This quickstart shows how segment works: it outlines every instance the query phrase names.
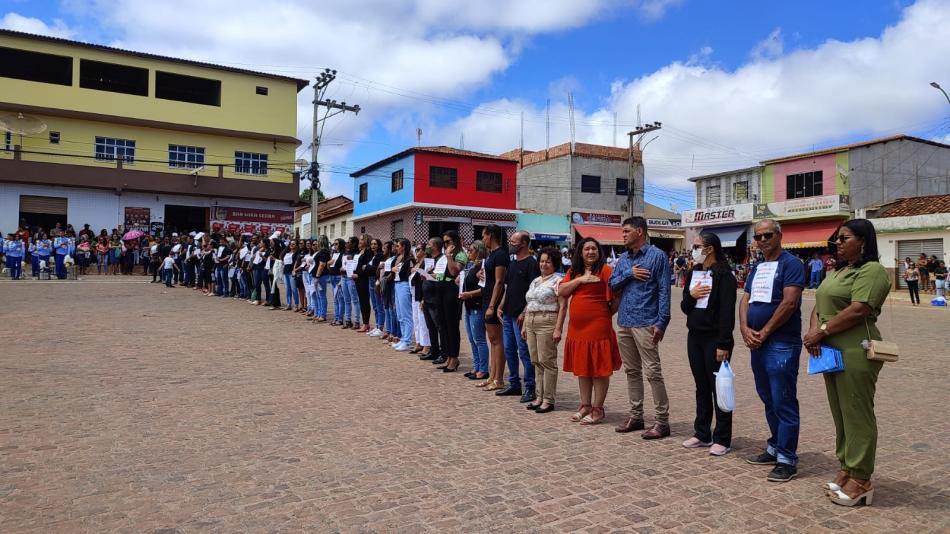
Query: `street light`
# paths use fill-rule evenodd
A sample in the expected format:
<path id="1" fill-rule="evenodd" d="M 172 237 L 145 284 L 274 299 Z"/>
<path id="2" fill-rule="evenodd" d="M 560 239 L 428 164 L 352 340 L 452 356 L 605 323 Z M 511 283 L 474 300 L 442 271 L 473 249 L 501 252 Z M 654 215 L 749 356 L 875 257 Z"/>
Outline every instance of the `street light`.
<path id="1" fill-rule="evenodd" d="M 930 82 L 930 85 L 936 89 L 937 89 L 943 93 L 947 100 L 949 104 L 950 102 L 950 95 L 936 82 Z"/>

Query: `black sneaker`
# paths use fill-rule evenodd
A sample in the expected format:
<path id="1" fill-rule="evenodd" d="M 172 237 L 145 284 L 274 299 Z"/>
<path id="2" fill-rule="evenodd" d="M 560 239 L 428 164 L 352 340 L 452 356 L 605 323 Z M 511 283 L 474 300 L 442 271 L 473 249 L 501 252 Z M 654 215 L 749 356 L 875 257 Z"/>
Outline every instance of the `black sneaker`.
<path id="1" fill-rule="evenodd" d="M 756 456 L 752 457 L 746 459 L 747 463 L 754 465 L 775 465 L 777 462 L 777 458 L 773 455 L 766 451 Z"/>
<path id="2" fill-rule="evenodd" d="M 791 480 L 797 476 L 797 471 L 796 467 L 788 464 L 781 463 L 777 463 L 773 469 L 769 474 L 767 478 L 768 481 L 777 482 L 786 482 Z"/>

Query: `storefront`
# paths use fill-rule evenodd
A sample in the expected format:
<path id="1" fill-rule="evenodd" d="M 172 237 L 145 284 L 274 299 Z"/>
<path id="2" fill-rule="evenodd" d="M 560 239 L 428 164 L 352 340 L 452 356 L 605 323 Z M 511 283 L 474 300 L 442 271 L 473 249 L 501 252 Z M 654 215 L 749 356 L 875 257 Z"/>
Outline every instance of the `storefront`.
<path id="1" fill-rule="evenodd" d="M 213 210 L 211 225 L 211 232 L 227 232 L 233 234 L 242 233 L 247 234 L 260 233 L 268 235 L 278 231 L 285 235 L 291 235 L 294 219 L 294 214 L 292 210 L 271 210 L 247 208 L 225 207 L 218 207 Z"/>
<path id="2" fill-rule="evenodd" d="M 412 207 L 393 210 L 353 219 L 353 234 L 358 235 L 367 234 L 385 240 L 405 238 L 414 244 L 420 244 L 435 236 L 440 236 L 444 231 L 451 230 L 457 231 L 464 245 L 482 238 L 482 231 L 486 226 L 494 224 L 502 227 L 509 236 L 517 226 L 517 210 L 498 210 L 494 212 L 476 209 L 468 210 L 458 208 Z"/>
<path id="3" fill-rule="evenodd" d="M 668 254 L 685 250 L 686 246 L 685 241 L 685 231 L 680 220 L 661 218 L 648 218 L 647 221 L 649 231 L 650 243 L 659 248 Z"/>
<path id="4" fill-rule="evenodd" d="M 801 198 L 755 205 L 755 220 L 772 219 L 780 222 L 782 226 L 782 243 L 784 248 L 804 259 L 816 254 L 823 256 L 828 254 L 829 241 L 840 225 L 850 217 L 850 209 L 847 196 L 839 195 L 822 196 Z"/>
<path id="5" fill-rule="evenodd" d="M 735 262 L 742 262 L 748 254 L 752 235 L 752 224 L 754 216 L 754 205 L 751 203 L 684 211 L 682 217 L 682 225 L 687 231 L 686 239 L 690 240 L 704 231 L 716 234 L 720 239 L 725 253 Z"/>
<path id="6" fill-rule="evenodd" d="M 518 213 L 517 218 L 517 228 L 528 232 L 531 239 L 531 246 L 535 251 L 546 246 L 554 246 L 560 248 L 568 246 L 571 235 L 569 217 L 562 215 L 554 215 L 535 213 Z"/>

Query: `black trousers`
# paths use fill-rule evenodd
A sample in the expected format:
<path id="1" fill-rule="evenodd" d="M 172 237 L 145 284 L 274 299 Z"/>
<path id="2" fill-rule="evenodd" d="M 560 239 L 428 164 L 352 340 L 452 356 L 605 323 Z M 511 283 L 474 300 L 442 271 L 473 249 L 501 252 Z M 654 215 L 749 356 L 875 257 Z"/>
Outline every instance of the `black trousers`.
<path id="1" fill-rule="evenodd" d="M 912 303 L 920 304 L 919 287 L 919 281 L 913 281 L 909 280 L 906 281 L 910 295 Z"/>
<path id="2" fill-rule="evenodd" d="M 458 286 L 451 282 L 437 282 L 436 287 L 437 302 L 436 307 L 437 311 L 436 316 L 437 326 L 439 330 L 441 346 L 445 357 L 458 358 L 460 350 L 460 332 L 461 302 L 458 298 Z"/>
<path id="3" fill-rule="evenodd" d="M 441 356 L 444 354 L 440 336 L 438 314 L 439 303 L 438 288 L 435 282 L 431 281 L 425 281 L 422 286 L 423 296 L 423 312 L 430 340 L 430 353 L 437 356 Z"/>
<path id="4" fill-rule="evenodd" d="M 369 325 L 369 322 L 371 309 L 369 293 L 369 278 L 357 278 L 355 282 L 356 285 L 362 321 L 361 325 Z"/>
<path id="5" fill-rule="evenodd" d="M 727 447 L 731 447 L 732 429 L 732 413 L 721 411 L 715 401 L 715 377 L 713 373 L 719 370 L 720 363 L 716 359 L 716 343 L 714 335 L 706 332 L 697 332 L 689 331 L 687 341 L 687 350 L 689 362 L 696 386 L 696 417 L 694 423 L 694 436 L 705 443 L 712 442 Z M 711 432 L 712 421 L 714 411 L 716 421 L 715 430 Z"/>

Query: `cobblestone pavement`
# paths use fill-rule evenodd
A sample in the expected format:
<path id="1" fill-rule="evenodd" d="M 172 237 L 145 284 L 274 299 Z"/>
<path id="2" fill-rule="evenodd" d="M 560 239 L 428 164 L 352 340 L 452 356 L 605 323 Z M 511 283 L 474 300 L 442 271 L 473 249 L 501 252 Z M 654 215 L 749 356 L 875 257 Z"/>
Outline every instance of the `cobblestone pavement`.
<path id="1" fill-rule="evenodd" d="M 745 464 L 742 457 L 759 451 L 767 431 L 749 370 L 747 349 L 735 353 L 738 392 L 734 452 L 721 459 L 679 445 L 691 432 L 694 386 L 685 360 L 685 323 L 674 302 L 674 321 L 661 350 L 672 407 L 673 437 L 653 443 L 612 431 L 626 408 L 623 374 L 615 374 L 606 406 L 609 424 L 585 428 L 567 421 L 578 402 L 574 377 L 561 375 L 557 411 L 543 416 L 528 412 L 515 400 L 481 392 L 459 374 L 443 374 L 412 356 L 393 352 L 377 340 L 305 321 L 301 316 L 126 279 L 73 282 L 0 282 L 0 532 L 388 532 L 733 531 L 949 531 L 950 497 L 944 485 L 950 471 L 947 327 L 950 323 L 947 310 L 910 307 L 900 302 L 887 310 L 882 329 L 902 343 L 903 361 L 886 365 L 878 386 L 877 411 L 881 432 L 874 507 L 845 509 L 826 501 L 820 486 L 835 470 L 833 429 L 821 379 L 803 374 L 799 380 L 802 420 L 800 478 L 784 485 L 765 482 L 766 469 Z"/>

